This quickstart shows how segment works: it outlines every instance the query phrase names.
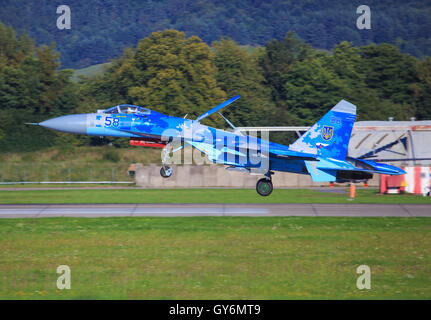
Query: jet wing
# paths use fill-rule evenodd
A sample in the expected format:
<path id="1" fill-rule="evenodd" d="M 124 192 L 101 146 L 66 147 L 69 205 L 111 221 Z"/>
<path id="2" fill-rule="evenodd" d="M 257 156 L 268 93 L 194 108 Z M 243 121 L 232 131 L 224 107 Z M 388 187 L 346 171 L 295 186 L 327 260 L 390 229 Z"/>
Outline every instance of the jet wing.
<path id="1" fill-rule="evenodd" d="M 287 148 L 280 148 L 268 146 L 261 146 L 250 144 L 236 144 L 236 148 L 224 146 L 218 149 L 212 144 L 207 143 L 203 142 L 191 141 L 185 141 L 190 145 L 195 148 L 207 155 L 210 160 L 214 161 L 223 159 L 223 154 L 226 153 L 243 157 L 247 157 L 247 150 L 252 150 L 259 154 L 263 156 L 268 155 L 269 157 L 273 157 L 282 158 L 288 160 L 301 160 L 318 161 L 315 155 L 311 154 L 293 151 Z M 233 162 L 228 164 L 234 164 Z"/>
<path id="2" fill-rule="evenodd" d="M 270 146 L 269 151 L 270 156 L 277 158 L 282 158 L 296 160 L 301 160 L 318 161 L 318 160 L 315 154 L 306 153 L 294 151 L 287 149 L 271 148 Z"/>
<path id="3" fill-rule="evenodd" d="M 247 154 L 237 150 L 225 147 L 219 149 L 215 148 L 212 144 L 209 144 L 204 142 L 188 141 L 184 142 L 195 148 L 203 153 L 207 156 L 209 160 L 220 163 L 223 163 L 227 165 L 236 165 L 236 162 L 226 161 L 224 159 L 224 154 L 227 153 L 238 156 L 246 158 Z"/>
<path id="4" fill-rule="evenodd" d="M 239 142 L 235 144 L 236 147 L 255 151 L 262 153 L 266 153 L 270 156 L 276 158 L 303 160 L 317 161 L 316 154 L 300 152 L 291 150 L 286 146 L 281 145 L 262 140 L 259 143 L 251 141 L 244 141 L 240 140 Z"/>
<path id="5" fill-rule="evenodd" d="M 203 114 L 196 119 L 196 121 L 199 121 L 209 116 L 223 108 L 230 104 L 236 100 L 240 98 L 240 96 L 238 95 L 228 100 L 213 108 Z"/>

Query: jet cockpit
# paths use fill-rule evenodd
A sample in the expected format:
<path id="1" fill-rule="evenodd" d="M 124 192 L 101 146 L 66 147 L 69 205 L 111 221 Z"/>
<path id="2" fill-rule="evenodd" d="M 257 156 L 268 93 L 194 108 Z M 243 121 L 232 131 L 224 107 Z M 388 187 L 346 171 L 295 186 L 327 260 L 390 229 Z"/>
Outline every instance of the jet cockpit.
<path id="1" fill-rule="evenodd" d="M 111 114 L 134 114 L 147 115 L 151 113 L 151 110 L 149 109 L 134 105 L 126 104 L 121 104 L 105 110 L 100 110 L 100 112 Z"/>

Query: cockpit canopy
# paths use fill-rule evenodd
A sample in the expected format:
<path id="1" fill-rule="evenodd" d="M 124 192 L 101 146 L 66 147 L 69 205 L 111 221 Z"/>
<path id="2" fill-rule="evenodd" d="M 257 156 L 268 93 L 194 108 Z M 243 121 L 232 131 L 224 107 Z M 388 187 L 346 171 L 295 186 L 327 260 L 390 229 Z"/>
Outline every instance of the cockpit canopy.
<path id="1" fill-rule="evenodd" d="M 126 104 L 121 104 L 123 105 L 118 105 L 108 109 L 104 111 L 104 113 L 115 114 L 121 113 L 124 114 L 138 114 L 147 115 L 151 113 L 151 110 L 144 108 L 139 106 Z"/>

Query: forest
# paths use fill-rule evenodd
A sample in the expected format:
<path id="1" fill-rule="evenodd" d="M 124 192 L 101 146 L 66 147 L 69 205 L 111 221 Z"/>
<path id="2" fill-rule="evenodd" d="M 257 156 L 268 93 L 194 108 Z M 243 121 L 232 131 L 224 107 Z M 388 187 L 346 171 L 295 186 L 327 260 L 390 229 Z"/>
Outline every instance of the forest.
<path id="1" fill-rule="evenodd" d="M 373 43 L 389 43 L 395 45 L 404 53 L 409 53 L 419 58 L 431 55 L 431 2 L 421 0 L 370 0 L 366 1 L 336 0 L 237 0 L 233 1 L 219 0 L 102 0 L 70 0 L 64 1 L 54 0 L 2 0 L 0 8 L 0 21 L 16 30 L 19 35 L 26 33 L 36 40 L 36 45 L 57 43 L 57 49 L 61 54 L 61 64 L 63 68 L 81 68 L 119 58 L 125 47 L 136 47 L 139 40 L 158 30 L 173 29 L 185 32 L 187 37 L 197 36 L 209 45 L 225 35 L 241 45 L 262 46 L 272 39 L 281 40 L 287 31 L 293 31 L 308 44 L 315 48 L 330 50 L 342 41 L 352 42 L 356 46 L 362 46 Z M 59 16 L 56 12 L 57 6 L 67 4 L 71 11 L 71 29 L 59 30 L 56 26 L 56 21 Z M 359 30 L 355 24 L 359 16 L 356 11 L 361 4 L 369 5 L 371 12 L 371 29 Z"/>
<path id="2" fill-rule="evenodd" d="M 242 97 L 223 112 L 235 126 L 268 126 L 311 125 L 341 99 L 346 99 L 358 106 L 358 120 L 385 120 L 392 116 L 394 120 L 431 119 L 431 57 L 418 58 L 402 52 L 397 46 L 385 43 L 356 46 L 352 42 L 342 41 L 329 50 L 315 49 L 293 32 L 288 32 L 279 40 L 274 39 L 261 46 L 251 46 L 243 45 L 228 37 L 223 37 L 208 44 L 199 37 L 172 29 L 154 32 L 147 37 L 140 39 L 136 47 L 125 48 L 118 59 L 112 59 L 104 73 L 93 78 L 80 77 L 78 83 L 71 80 L 73 70 L 60 69 L 60 54 L 54 45 L 39 45 L 25 33 L 18 35 L 13 28 L 0 23 L 0 152 L 36 150 L 52 146 L 94 145 L 112 142 L 117 146 L 127 146 L 127 142 L 120 139 L 104 139 L 58 134 L 39 127 L 24 125 L 30 122 L 37 122 L 60 115 L 91 112 L 123 103 L 137 104 L 169 115 L 182 117 L 186 114 L 191 119 L 238 93 Z M 214 116 L 207 119 L 206 124 L 223 128 L 226 124 L 219 118 Z"/>

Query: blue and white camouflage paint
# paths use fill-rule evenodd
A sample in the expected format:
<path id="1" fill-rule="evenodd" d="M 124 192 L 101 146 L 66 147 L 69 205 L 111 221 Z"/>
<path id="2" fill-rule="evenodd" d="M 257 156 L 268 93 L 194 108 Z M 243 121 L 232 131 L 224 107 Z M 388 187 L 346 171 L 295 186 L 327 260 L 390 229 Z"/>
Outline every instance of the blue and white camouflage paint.
<path id="1" fill-rule="evenodd" d="M 283 171 L 311 175 L 313 181 L 351 181 L 369 179 L 373 173 L 380 173 L 393 175 L 404 174 L 404 171 L 397 167 L 368 160 L 350 158 L 347 154 L 349 142 L 356 116 L 356 106 L 344 100 L 339 102 L 304 134 L 289 146 L 274 143 L 267 140 L 248 135 L 244 135 L 236 130 L 232 132 L 206 126 L 200 123 L 201 120 L 217 112 L 240 97 L 236 96 L 215 107 L 194 120 L 168 116 L 147 108 L 131 105 L 119 105 L 97 113 L 70 115 L 60 117 L 41 122 L 41 126 L 55 130 L 72 133 L 100 136 L 125 137 L 147 139 L 157 139 L 164 142 L 169 146 L 175 141 L 182 146 L 178 150 L 186 146 L 190 146 L 205 154 L 211 162 L 229 166 L 229 169 L 265 174 L 270 180 L 271 171 Z"/>

